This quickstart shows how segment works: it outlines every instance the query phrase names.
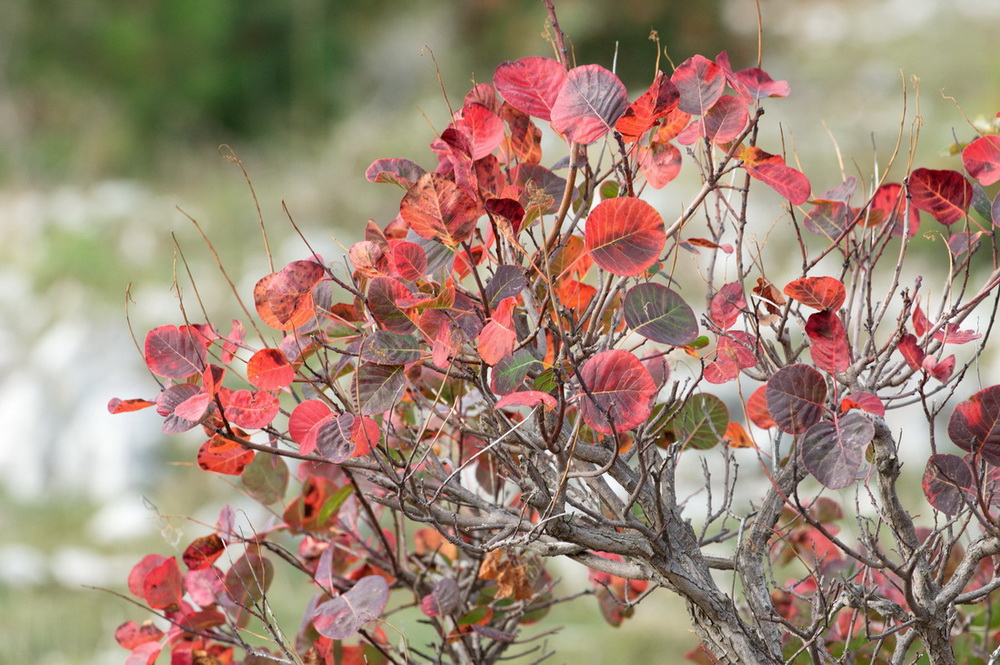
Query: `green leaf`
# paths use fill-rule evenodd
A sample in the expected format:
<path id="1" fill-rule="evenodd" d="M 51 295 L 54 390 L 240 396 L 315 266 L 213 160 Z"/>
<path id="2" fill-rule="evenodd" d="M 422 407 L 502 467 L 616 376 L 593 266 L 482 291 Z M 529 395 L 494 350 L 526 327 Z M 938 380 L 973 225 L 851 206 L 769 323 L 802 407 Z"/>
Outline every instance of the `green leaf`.
<path id="1" fill-rule="evenodd" d="M 705 450 L 716 446 L 724 435 L 729 422 L 728 409 L 722 400 L 713 394 L 699 393 L 694 395 L 687 401 L 673 420 L 672 426 L 676 441 L 681 442 L 685 448 L 690 447 Z"/>
<path id="2" fill-rule="evenodd" d="M 683 346 L 695 339 L 698 333 L 698 325 L 696 316 L 680 295 L 663 285 L 652 283 L 644 283 L 631 288 L 625 296 L 623 311 L 627 325 L 636 332 L 654 341 L 675 346 Z"/>

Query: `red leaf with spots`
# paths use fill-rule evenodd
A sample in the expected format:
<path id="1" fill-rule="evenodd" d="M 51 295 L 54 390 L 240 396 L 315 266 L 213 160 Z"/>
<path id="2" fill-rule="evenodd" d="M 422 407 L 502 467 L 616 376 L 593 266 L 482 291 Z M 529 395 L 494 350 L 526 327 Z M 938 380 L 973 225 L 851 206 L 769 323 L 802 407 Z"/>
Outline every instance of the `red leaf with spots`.
<path id="1" fill-rule="evenodd" d="M 230 423 L 245 429 L 258 429 L 271 423 L 279 411 L 279 400 L 266 391 L 237 390 L 232 394 L 224 412 L 226 418 Z"/>
<path id="2" fill-rule="evenodd" d="M 197 570 L 209 567 L 220 557 L 225 550 L 225 544 L 219 536 L 215 533 L 200 537 L 191 542 L 185 550 L 181 559 L 190 570 Z"/>
<path id="3" fill-rule="evenodd" d="M 215 435 L 203 444 L 199 450 L 197 460 L 199 467 L 205 470 L 226 475 L 241 475 L 248 464 L 253 461 L 255 455 L 254 451 L 243 446 L 220 435 Z"/>
<path id="4" fill-rule="evenodd" d="M 263 390 L 279 390 L 289 386 L 295 378 L 295 369 L 288 361 L 283 352 L 277 349 L 266 348 L 258 351 L 249 359 L 247 369 L 247 377 L 250 383 Z"/>
<path id="5" fill-rule="evenodd" d="M 783 290 L 784 294 L 805 305 L 814 309 L 836 311 L 844 304 L 846 297 L 846 289 L 842 282 L 832 277 L 807 277 L 797 279 L 789 283 Z"/>

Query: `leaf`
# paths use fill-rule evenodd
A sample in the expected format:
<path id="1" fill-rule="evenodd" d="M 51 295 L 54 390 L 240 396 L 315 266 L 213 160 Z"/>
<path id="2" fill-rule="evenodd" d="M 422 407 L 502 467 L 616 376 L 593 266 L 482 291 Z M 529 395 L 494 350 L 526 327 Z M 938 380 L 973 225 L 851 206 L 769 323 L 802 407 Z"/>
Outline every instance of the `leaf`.
<path id="1" fill-rule="evenodd" d="M 822 415 L 823 405 L 827 395 L 827 387 L 822 375 L 810 366 L 799 363 L 780 368 L 766 384 L 766 402 L 769 413 L 779 428 L 788 434 L 799 434 L 805 432 L 819 421 Z"/>
<path id="2" fill-rule="evenodd" d="M 485 364 L 493 366 L 503 357 L 512 353 L 517 337 L 514 327 L 512 316 L 513 308 L 516 303 L 516 298 L 509 297 L 500 302 L 478 336 L 477 345 L 477 351 Z"/>
<path id="3" fill-rule="evenodd" d="M 208 535 L 197 538 L 189 544 L 182 554 L 182 559 L 189 570 L 197 570 L 209 567 L 220 557 L 225 550 L 225 544 L 216 532 Z"/>
<path id="4" fill-rule="evenodd" d="M 811 341 L 810 348 L 810 355 L 814 365 L 818 368 L 833 374 L 844 372 L 851 366 L 851 350 L 846 331 L 841 320 L 837 314 L 828 310 L 812 314 L 808 319 L 805 328 L 806 333 Z"/>
<path id="5" fill-rule="evenodd" d="M 232 424 L 245 429 L 258 429 L 266 426 L 277 416 L 280 405 L 279 400 L 269 392 L 261 391 L 238 390 L 232 393 L 224 411 L 225 418 Z"/>
<path id="6" fill-rule="evenodd" d="M 652 128 L 659 119 L 665 116 L 677 106 L 679 101 L 679 93 L 670 78 L 660 71 L 649 89 L 627 107 L 623 114 L 616 121 L 615 128 L 622 136 L 623 140 L 627 143 L 634 142 L 643 134 Z"/>
<path id="7" fill-rule="evenodd" d="M 255 285 L 254 298 L 257 311 L 266 325 L 281 330 L 291 330 L 302 326 L 315 316 L 315 306 L 311 290 L 326 276 L 325 268 L 319 263 L 310 260 L 292 261 L 280 271 L 264 277 Z"/>
<path id="8" fill-rule="evenodd" d="M 457 582 L 449 577 L 444 577 L 436 583 L 431 593 L 424 596 L 420 603 L 421 611 L 427 616 L 445 616 L 460 608 L 460 592 Z"/>
<path id="9" fill-rule="evenodd" d="M 368 308 L 374 318 L 385 330 L 400 334 L 406 334 L 414 331 L 416 326 L 399 302 L 411 298 L 412 294 L 404 284 L 392 278 L 381 276 L 372 279 L 368 286 L 367 297 Z"/>
<path id="10" fill-rule="evenodd" d="M 905 237 L 910 238 L 916 235 L 919 225 L 919 213 L 915 206 L 909 206 L 902 185 L 898 183 L 888 183 L 880 186 L 873 197 L 864 221 L 865 226 L 873 226 L 878 224 L 887 223 L 892 225 L 891 234 L 896 237 Z"/>
<path id="11" fill-rule="evenodd" d="M 681 296 L 667 287 L 656 283 L 648 282 L 632 287 L 626 294 L 623 306 L 624 319 L 629 328 L 641 335 L 654 341 L 675 346 L 683 346 L 698 337 L 698 326 L 697 319 L 691 307 L 686 304 Z"/>
<path id="12" fill-rule="evenodd" d="M 490 385 L 494 393 L 502 396 L 515 392 L 528 375 L 528 371 L 538 362 L 526 349 L 519 349 L 511 355 L 505 356 L 492 366 Z"/>
<path id="13" fill-rule="evenodd" d="M 147 332 L 144 345 L 146 364 L 153 373 L 163 377 L 181 380 L 203 371 L 207 352 L 207 344 L 205 338 L 193 328 L 188 326 L 179 327 L 171 325 L 164 325 Z"/>
<path id="14" fill-rule="evenodd" d="M 991 465 L 1000 466 L 1000 384 L 983 389 L 957 405 L 949 421 L 948 428 L 948 435 L 956 445 L 966 451 L 980 456 Z"/>
<path id="15" fill-rule="evenodd" d="M 502 300 L 518 296 L 527 285 L 521 268 L 513 265 L 499 265 L 495 270 L 493 276 L 487 284 L 485 290 L 487 304 L 490 309 L 496 309 Z"/>
<path id="16" fill-rule="evenodd" d="M 637 276 L 655 263 L 666 242 L 665 226 L 662 217 L 651 204 L 634 197 L 621 197 L 603 201 L 593 208 L 587 219 L 585 230 L 585 243 L 586 251 L 600 267 L 614 274 L 624 276 Z"/>
<path id="17" fill-rule="evenodd" d="M 966 506 L 974 506 L 976 501 L 975 482 L 974 473 L 968 462 L 960 457 L 950 454 L 934 454 L 928 459 L 922 479 L 922 488 L 929 503 L 936 509 L 950 516 L 958 515 Z"/>
<path id="18" fill-rule="evenodd" d="M 988 186 L 1000 181 L 1000 136 L 986 135 L 978 138 L 965 147 L 962 153 L 962 160 L 968 174 L 975 179 L 984 187 Z"/>
<path id="19" fill-rule="evenodd" d="M 134 648 L 124 662 L 124 665 L 154 665 L 163 647 L 162 643 L 153 641 L 141 644 Z"/>
<path id="20" fill-rule="evenodd" d="M 135 398 L 123 400 L 118 398 L 113 398 L 108 401 L 107 409 L 110 414 L 116 414 L 130 412 L 144 409 L 155 405 L 157 403 L 139 398 Z"/>
<path id="21" fill-rule="evenodd" d="M 384 330 L 379 330 L 367 337 L 362 344 L 360 355 L 362 359 L 370 362 L 387 365 L 403 365 L 419 361 L 421 357 L 421 352 L 418 340 L 414 336 L 398 334 Z"/>
<path id="22" fill-rule="evenodd" d="M 801 440 L 800 448 L 802 461 L 807 470 L 825 486 L 831 489 L 841 489 L 854 483 L 864 458 L 864 451 L 874 436 L 874 425 L 865 417 L 853 411 L 841 416 L 835 416 L 832 422 L 820 422 L 810 427 Z"/>
<path id="23" fill-rule="evenodd" d="M 573 68 L 567 74 L 551 111 L 551 122 L 554 130 L 572 142 L 583 144 L 593 143 L 612 130 L 616 121 L 624 112 L 628 103 L 626 88 L 614 73 L 599 65 L 591 64 Z"/>
<path id="24" fill-rule="evenodd" d="M 368 362 L 364 362 L 358 368 L 355 379 L 352 383 L 352 393 L 361 413 L 365 415 L 379 414 L 389 410 L 401 398 L 405 388 L 404 368 L 400 365 L 385 365 Z"/>
<path id="25" fill-rule="evenodd" d="M 725 144 L 737 138 L 746 125 L 749 116 L 745 103 L 736 97 L 727 95 L 719 98 L 715 104 L 708 110 L 702 119 L 693 123 L 677 136 L 677 141 L 684 145 L 691 145 L 705 138 L 716 144 Z"/>
<path id="26" fill-rule="evenodd" d="M 312 614 L 311 620 L 316 631 L 328 639 L 341 640 L 353 635 L 363 626 L 379 618 L 388 600 L 389 588 L 385 578 L 379 575 L 369 575 L 359 580 L 346 592 L 317 606 Z"/>
<path id="27" fill-rule="evenodd" d="M 698 393 L 691 396 L 674 418 L 671 427 L 676 440 L 686 447 L 704 450 L 712 448 L 725 438 L 729 422 L 729 412 L 723 401 L 716 396 L 708 393 Z"/>
<path id="28" fill-rule="evenodd" d="M 581 367 L 580 376 L 589 391 L 589 395 L 581 388 L 581 413 L 584 420 L 594 431 L 604 434 L 621 433 L 643 423 L 651 412 L 651 400 L 656 391 L 655 384 L 648 371 L 632 353 L 620 350 L 610 350 L 595 354 Z"/>
<path id="29" fill-rule="evenodd" d="M 128 621 L 119 626 L 115 631 L 115 638 L 119 645 L 128 650 L 132 650 L 143 644 L 160 640 L 164 636 L 164 632 L 150 622 L 145 623 L 141 626 L 134 621 Z"/>
<path id="30" fill-rule="evenodd" d="M 288 361 L 283 352 L 278 349 L 266 348 L 258 351 L 249 359 L 247 367 L 247 377 L 250 383 L 263 390 L 280 390 L 290 386 L 295 376 L 295 368 Z"/>
<path id="31" fill-rule="evenodd" d="M 678 66 L 672 75 L 671 79 L 679 93 L 679 99 L 678 108 L 682 111 L 695 115 L 704 115 L 715 103 L 721 96 L 724 90 L 726 81 L 721 68 L 715 63 L 700 55 L 695 55 Z"/>
<path id="32" fill-rule="evenodd" d="M 508 125 L 510 134 L 501 146 L 501 158 L 506 164 L 516 159 L 521 162 L 538 163 L 542 156 L 541 144 L 542 134 L 529 115 L 504 101 L 501 111 L 501 116 Z"/>
<path id="33" fill-rule="evenodd" d="M 142 582 L 142 596 L 150 608 L 172 611 L 181 606 L 183 592 L 183 578 L 181 574 L 175 557 L 170 557 L 149 569 L 143 577 Z"/>
<path id="34" fill-rule="evenodd" d="M 256 452 L 218 434 L 213 436 L 202 445 L 197 455 L 197 462 L 200 468 L 204 470 L 227 475 L 241 475 L 248 464 L 252 463 Z"/>
<path id="35" fill-rule="evenodd" d="M 515 237 L 521 227 L 521 224 L 525 216 L 525 211 L 521 203 L 514 199 L 506 198 L 491 198 L 486 200 L 484 207 L 486 211 L 492 215 L 500 217 L 508 222 L 510 226 L 510 233 Z"/>
<path id="36" fill-rule="evenodd" d="M 248 547 L 247 551 L 235 562 L 227 572 L 224 579 L 224 586 L 227 597 L 238 607 L 248 607 L 261 600 L 268 589 L 273 579 L 274 571 L 272 562 L 260 554 L 256 547 Z"/>
<path id="37" fill-rule="evenodd" d="M 649 185 L 655 189 L 661 188 L 676 178 L 680 171 L 682 163 L 682 157 L 678 148 L 669 142 L 654 141 L 648 147 L 640 146 L 638 152 L 638 162 L 639 168 Z"/>
<path id="38" fill-rule="evenodd" d="M 352 429 L 355 423 L 355 416 L 349 413 L 345 413 L 338 416 L 327 418 L 317 425 L 316 436 L 316 450 L 318 454 L 331 463 L 338 464 L 353 456 L 356 445 L 352 439 Z"/>
<path id="39" fill-rule="evenodd" d="M 202 569 L 190 570 L 184 576 L 184 588 L 191 601 L 201 607 L 206 607 L 216 604 L 224 592 L 223 573 L 216 567 L 210 566 Z"/>
<path id="40" fill-rule="evenodd" d="M 532 390 L 509 393 L 496 402 L 494 409 L 519 406 L 532 407 L 542 404 L 549 409 L 554 409 L 559 405 L 556 399 L 553 395 L 540 391 Z"/>
<path id="41" fill-rule="evenodd" d="M 825 200 L 817 200 L 813 208 L 809 211 L 803 219 L 803 225 L 812 232 L 832 240 L 837 239 L 846 230 L 848 223 L 852 221 L 850 206 L 845 202 Z"/>
<path id="42" fill-rule="evenodd" d="M 754 367 L 758 364 L 757 356 L 758 344 L 756 338 L 749 333 L 742 331 L 728 331 L 720 336 L 715 354 L 717 359 L 705 368 L 704 375 L 706 381 L 715 384 L 722 384 L 734 379 L 738 376 L 741 370 Z"/>
<path id="43" fill-rule="evenodd" d="M 714 294 L 711 300 L 709 316 L 713 322 L 723 330 L 727 330 L 733 326 L 742 312 L 747 310 L 747 304 L 743 294 L 743 288 L 741 282 L 732 282 L 724 285 Z"/>
<path id="44" fill-rule="evenodd" d="M 395 276 L 405 280 L 414 281 L 424 278 L 427 274 L 428 262 L 426 252 L 419 244 L 406 241 L 400 241 L 393 245 L 390 256 L 392 268 Z"/>
<path id="45" fill-rule="evenodd" d="M 545 120 L 550 120 L 552 110 L 566 77 L 566 70 L 557 60 L 534 56 L 506 62 L 498 66 L 495 72 L 493 82 L 496 89 L 510 105 L 526 114 Z"/>
<path id="46" fill-rule="evenodd" d="M 311 399 L 298 404 L 291 413 L 288 423 L 289 435 L 293 441 L 299 444 L 299 453 L 305 455 L 315 450 L 316 426 L 322 421 L 333 413 L 327 403 L 318 399 Z"/>
<path id="47" fill-rule="evenodd" d="M 194 428 L 199 422 L 184 418 L 176 414 L 175 410 L 191 399 L 204 393 L 198 385 L 187 383 L 173 385 L 162 392 L 157 399 L 157 413 L 165 418 L 162 427 L 163 433 L 180 433 Z"/>
<path id="48" fill-rule="evenodd" d="M 806 176 L 799 171 L 787 166 L 781 156 L 767 153 L 755 147 L 745 149 L 739 156 L 743 162 L 742 166 L 752 177 L 765 183 L 794 205 L 800 205 L 808 200 L 811 192 L 811 186 Z"/>
<path id="49" fill-rule="evenodd" d="M 771 416 L 767 406 L 766 397 L 767 385 L 761 385 L 753 392 L 747 402 L 746 408 L 747 416 L 754 425 L 762 429 L 769 429 L 777 426 Z"/>
<path id="50" fill-rule="evenodd" d="M 368 181 L 374 183 L 390 183 L 399 186 L 405 190 L 409 189 L 416 180 L 425 173 L 424 169 L 409 159 L 380 159 L 373 162 L 367 169 L 365 174 Z"/>
<path id="51" fill-rule="evenodd" d="M 501 145 L 504 137 L 504 124 L 502 119 L 495 113 L 485 106 L 479 103 L 472 103 L 465 106 L 457 112 L 455 120 L 455 128 L 466 137 L 469 147 L 469 155 L 472 160 L 479 160 L 490 154 Z"/>
<path id="52" fill-rule="evenodd" d="M 846 290 L 844 284 L 838 279 L 831 277 L 804 277 L 791 281 L 783 290 L 784 294 L 806 306 L 821 310 L 837 311 L 844 303 L 846 298 Z"/>
<path id="53" fill-rule="evenodd" d="M 260 504 L 267 506 L 281 501 L 284 497 L 287 489 L 289 478 L 288 466 L 282 458 L 276 455 L 256 455 L 244 471 L 242 475 L 242 483 L 251 497 Z"/>
<path id="54" fill-rule="evenodd" d="M 475 199 L 453 181 L 438 173 L 426 173 L 419 178 L 404 196 L 400 204 L 400 215 L 412 230 L 423 238 L 437 240 L 449 247 L 453 247 L 469 239 L 473 232 L 480 213 L 479 206 Z"/>
<path id="55" fill-rule="evenodd" d="M 854 408 L 858 408 L 878 416 L 884 416 L 886 411 L 883 402 L 878 396 L 871 393 L 863 392 L 852 392 L 842 398 L 840 407 L 842 412 L 846 412 Z"/>
<path id="56" fill-rule="evenodd" d="M 951 170 L 936 170 L 921 168 L 913 171 L 908 180 L 908 189 L 913 206 L 930 213 L 939 223 L 949 225 L 964 218 L 973 198 L 973 188 L 961 173 Z"/>
<path id="57" fill-rule="evenodd" d="M 727 426 L 726 431 L 723 437 L 723 442 L 731 448 L 754 448 L 755 444 L 741 424 L 732 420 Z"/>
<path id="58" fill-rule="evenodd" d="M 787 97 L 790 93 L 790 87 L 787 81 L 775 81 L 764 71 L 758 68 L 749 68 L 734 73 L 733 78 L 745 87 L 752 101 L 757 101 L 762 98 L 771 97 Z"/>

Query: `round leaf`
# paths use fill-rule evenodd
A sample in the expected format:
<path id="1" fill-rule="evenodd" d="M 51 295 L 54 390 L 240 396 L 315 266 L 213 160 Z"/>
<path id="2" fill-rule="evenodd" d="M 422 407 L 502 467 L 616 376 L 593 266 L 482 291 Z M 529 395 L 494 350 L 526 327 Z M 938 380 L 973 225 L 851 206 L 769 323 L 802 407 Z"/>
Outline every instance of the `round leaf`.
<path id="1" fill-rule="evenodd" d="M 792 434 L 803 433 L 820 421 L 824 401 L 827 394 L 827 387 L 822 375 L 812 367 L 799 363 L 782 368 L 773 375 L 766 385 L 766 405 L 771 416 L 781 431 Z"/>
<path id="2" fill-rule="evenodd" d="M 352 588 L 343 594 L 321 604 L 315 608 L 312 617 L 313 626 L 322 635 L 330 639 L 341 640 L 353 635 L 365 624 L 378 619 L 387 602 L 389 590 L 386 579 L 378 575 L 369 575 L 358 580 Z"/>
<path id="3" fill-rule="evenodd" d="M 652 283 L 644 283 L 631 288 L 626 294 L 623 308 L 626 324 L 637 333 L 656 342 L 678 346 L 687 344 L 698 336 L 698 325 L 696 316 L 680 295 L 663 285 Z"/>
<path id="4" fill-rule="evenodd" d="M 400 204 L 400 215 L 413 231 L 424 238 L 438 240 L 449 247 L 453 247 L 470 238 L 479 215 L 479 207 L 475 199 L 467 193 L 453 181 L 438 173 L 424 173 L 405 194 Z"/>
<path id="5" fill-rule="evenodd" d="M 726 436 L 729 420 L 728 409 L 722 400 L 713 394 L 699 393 L 692 396 L 685 404 L 672 422 L 672 429 L 676 440 L 685 446 L 703 450 L 712 448 Z"/>
<path id="6" fill-rule="evenodd" d="M 615 74 L 600 65 L 592 64 L 573 68 L 567 74 L 551 112 L 551 121 L 554 129 L 569 140 L 581 144 L 593 143 L 609 132 L 628 105 L 627 92 L 624 85 Z"/>
<path id="7" fill-rule="evenodd" d="M 620 350 L 611 350 L 597 353 L 585 363 L 580 372 L 582 379 L 590 393 L 580 390 L 581 412 L 585 422 L 598 433 L 610 434 L 614 431 L 623 432 L 644 422 L 651 412 L 651 401 L 656 391 L 655 383 L 648 371 L 632 353 Z"/>
<path id="8" fill-rule="evenodd" d="M 587 219 L 585 231 L 585 249 L 601 268 L 617 275 L 626 276 L 637 276 L 655 263 L 666 242 L 665 226 L 662 218 L 652 205 L 636 197 L 621 197 L 601 201 L 590 213 Z"/>
<path id="9" fill-rule="evenodd" d="M 874 437 L 874 425 L 858 412 L 852 411 L 842 416 L 836 418 L 831 422 L 821 422 L 814 425 L 803 435 L 800 445 L 801 457 L 804 467 L 825 486 L 831 489 L 841 489 L 850 485 L 856 480 L 858 472 L 864 459 L 864 450 Z"/>
<path id="10" fill-rule="evenodd" d="M 1000 385 L 995 385 L 984 389 L 957 405 L 949 421 L 948 432 L 949 436 L 956 445 L 968 452 L 979 455 L 992 465 L 1000 466 Z"/>

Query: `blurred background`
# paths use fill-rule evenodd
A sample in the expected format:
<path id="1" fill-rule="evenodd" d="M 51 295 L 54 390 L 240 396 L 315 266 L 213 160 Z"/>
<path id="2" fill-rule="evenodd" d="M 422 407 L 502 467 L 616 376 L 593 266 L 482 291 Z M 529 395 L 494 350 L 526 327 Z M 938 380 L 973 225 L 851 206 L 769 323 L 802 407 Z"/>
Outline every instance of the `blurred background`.
<path id="1" fill-rule="evenodd" d="M 216 323 L 238 313 L 210 252 L 187 216 L 201 223 L 244 297 L 267 270 L 253 199 L 239 169 L 219 146 L 229 145 L 250 174 L 278 266 L 308 254 L 282 211 L 282 203 L 319 252 L 331 259 L 360 237 L 368 217 L 384 225 L 398 211 L 399 191 L 365 182 L 364 169 L 378 157 L 407 157 L 428 165 L 427 145 L 448 121 L 432 53 L 452 102 L 460 101 L 473 80 L 489 81 L 499 61 L 552 53 L 543 36 L 545 12 L 540 0 L 302 0 L 248 3 L 237 0 L 5 0 L 0 8 L 0 418 L 5 434 L 0 450 L 0 664 L 82 665 L 124 662 L 112 632 L 124 620 L 146 618 L 139 609 L 85 585 L 122 590 L 130 565 L 149 550 L 169 554 L 198 531 L 196 525 L 163 515 L 193 515 L 210 522 L 236 490 L 190 467 L 199 441 L 159 435 L 159 418 L 150 411 L 112 417 L 105 410 L 110 397 L 155 397 L 156 388 L 131 340 L 126 320 L 126 289 L 131 290 L 130 320 L 139 340 L 153 326 L 181 321 L 172 282 L 177 271 L 189 310 L 196 304 L 179 258 L 181 251 L 197 281 L 198 293 Z M 993 0 L 763 0 L 765 70 L 791 83 L 792 97 L 767 104 L 768 146 L 778 153 L 782 137 L 820 192 L 840 184 L 837 150 L 867 174 L 891 153 L 901 120 L 911 127 L 916 100 L 911 77 L 919 77 L 921 132 L 918 161 L 934 168 L 961 168 L 947 146 L 972 134 L 951 96 L 970 118 L 992 118 L 1000 108 L 1000 4 Z M 754 0 L 675 2 L 640 0 L 559 0 L 560 19 L 580 62 L 615 66 L 634 97 L 652 81 L 657 47 L 647 38 L 654 29 L 675 64 L 698 52 L 711 58 L 725 48 L 737 69 L 756 65 L 757 23 Z M 634 662 L 695 647 L 681 606 L 645 604 L 621 630 L 603 628 L 596 603 L 584 600 L 551 619 L 567 627 L 549 641 L 559 652 L 552 662 Z M 685 199 L 684 178 L 666 188 L 673 202 Z M 902 120 L 905 82 L 909 115 Z"/>

